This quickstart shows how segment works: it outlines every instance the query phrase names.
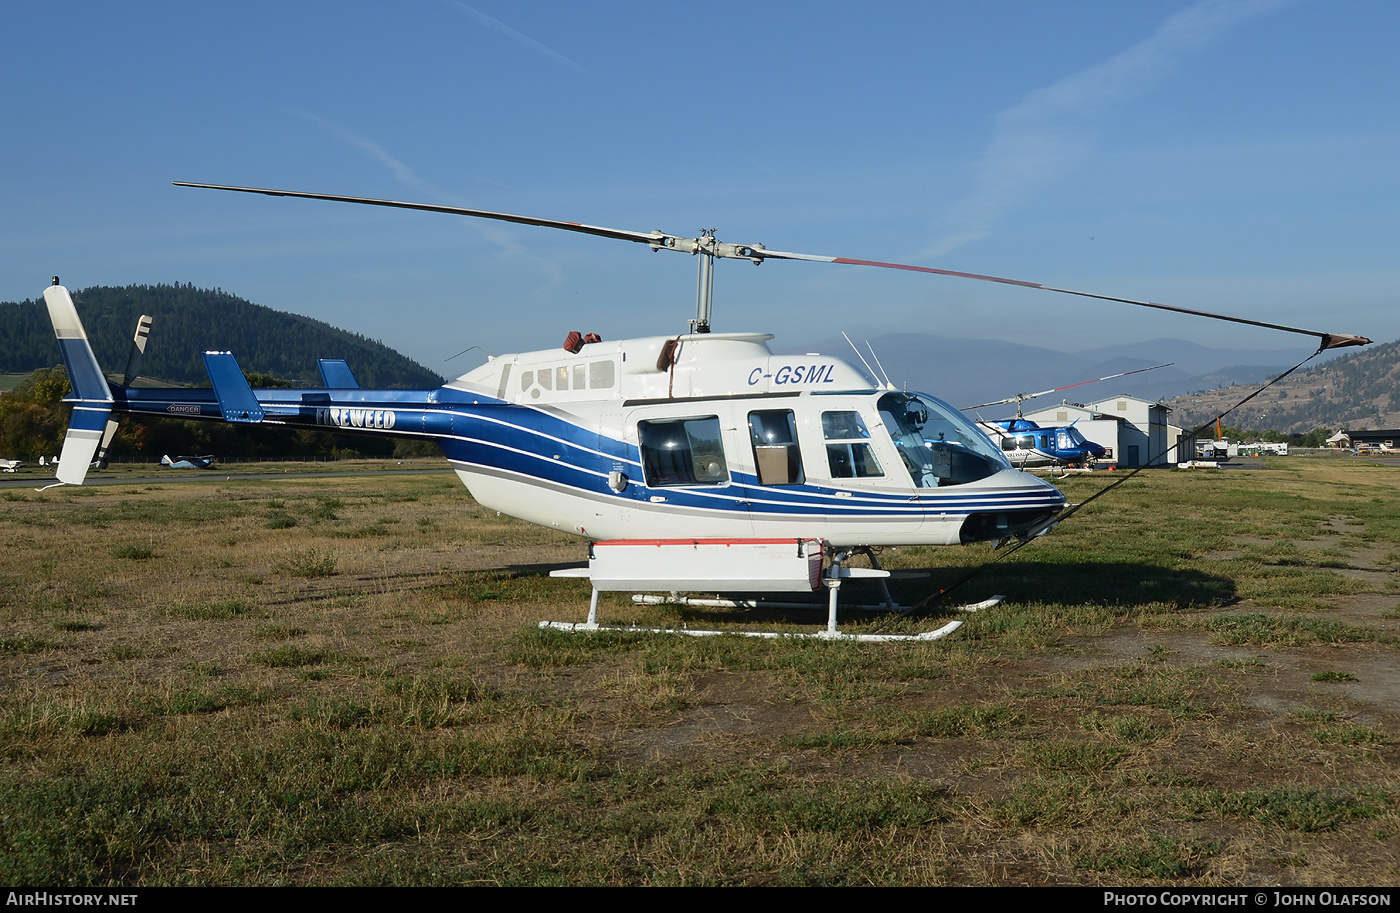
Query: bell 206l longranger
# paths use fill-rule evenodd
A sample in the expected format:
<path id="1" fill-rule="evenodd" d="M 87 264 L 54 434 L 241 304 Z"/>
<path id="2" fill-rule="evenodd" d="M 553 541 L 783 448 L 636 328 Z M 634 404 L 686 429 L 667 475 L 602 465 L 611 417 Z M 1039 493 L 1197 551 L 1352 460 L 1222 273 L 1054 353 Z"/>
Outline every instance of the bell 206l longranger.
<path id="1" fill-rule="evenodd" d="M 91 463 L 103 465 L 120 413 L 324 428 L 435 441 L 476 500 L 490 509 L 591 539 L 589 575 L 595 587 L 588 623 L 574 628 L 596 629 L 597 590 L 668 578 L 687 585 L 655 588 L 737 592 L 830 589 L 827 637 L 843 637 L 836 629 L 836 594 L 842 578 L 888 576 L 877 568 L 845 567 L 852 550 L 891 545 L 949 545 L 1035 536 L 1050 530 L 1066 499 L 1049 483 L 1016 469 L 977 426 L 933 395 L 899 392 L 831 356 L 774 356 L 763 333 L 710 333 L 715 259 L 798 260 L 892 268 L 1022 286 L 1228 320 L 1319 337 L 1322 348 L 1365 344 L 1368 340 L 993 277 L 910 265 L 773 251 L 762 246 L 721 243 L 710 232 L 694 238 L 436 205 L 218 185 L 185 185 L 456 214 L 586 233 L 698 256 L 696 316 L 686 334 L 608 342 L 571 333 L 563 348 L 500 356 L 435 390 L 361 389 L 345 361 L 321 360 L 322 386 L 308 389 L 252 389 L 231 352 L 204 352 L 211 390 L 134 388 L 151 322 L 142 318 L 122 383 L 109 382 L 96 361 L 69 293 L 56 280 L 44 295 L 74 391 L 74 412 L 57 471 L 59 483 L 81 484 Z M 621 572 L 609 556 L 623 555 L 640 569 Z M 956 623 L 919 637 L 944 635 Z"/>

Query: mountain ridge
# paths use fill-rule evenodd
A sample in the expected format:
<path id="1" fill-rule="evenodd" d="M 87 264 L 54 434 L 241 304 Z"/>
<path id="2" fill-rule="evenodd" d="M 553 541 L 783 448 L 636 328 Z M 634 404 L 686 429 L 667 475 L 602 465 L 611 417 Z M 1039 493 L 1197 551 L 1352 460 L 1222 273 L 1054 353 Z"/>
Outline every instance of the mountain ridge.
<path id="1" fill-rule="evenodd" d="M 1097 377 L 1173 362 L 1172 366 L 1034 400 L 1035 408 L 1067 398 L 1073 401 L 1091 401 L 1125 393 L 1155 401 L 1233 384 L 1260 383 L 1306 357 L 1311 350 L 1305 347 L 1270 349 L 1214 348 L 1189 341 L 1169 338 L 1069 352 L 991 339 L 939 337 L 926 333 L 873 336 L 869 340 L 894 385 L 929 392 L 958 406 L 1089 381 Z M 837 337 L 782 348 L 784 354 L 820 351 L 859 364 L 845 340 Z M 864 359 L 875 365 L 864 340 L 858 340 Z"/>
<path id="2" fill-rule="evenodd" d="M 151 314 L 154 320 L 143 363 L 142 376 L 174 383 L 192 385 L 208 382 L 201 354 L 207 350 L 233 351 L 244 371 L 263 373 L 312 386 L 320 385 L 317 358 L 345 358 L 362 386 L 373 388 L 435 387 L 445 382 L 443 377 L 377 341 L 318 320 L 259 305 L 219 289 L 199 289 L 191 284 L 96 286 L 71 293 L 100 365 L 109 373 L 125 367 L 138 315 Z M 60 363 L 60 353 L 42 299 L 0 303 L 0 372 L 23 373 Z"/>
<path id="3" fill-rule="evenodd" d="M 1357 350 L 1316 366 L 1308 366 L 1279 381 L 1226 418 L 1231 426 L 1303 434 L 1316 428 L 1358 430 L 1400 427 L 1400 340 Z M 1247 396 L 1253 388 L 1233 384 L 1168 400 L 1178 417 L 1190 426 L 1202 422 Z"/>

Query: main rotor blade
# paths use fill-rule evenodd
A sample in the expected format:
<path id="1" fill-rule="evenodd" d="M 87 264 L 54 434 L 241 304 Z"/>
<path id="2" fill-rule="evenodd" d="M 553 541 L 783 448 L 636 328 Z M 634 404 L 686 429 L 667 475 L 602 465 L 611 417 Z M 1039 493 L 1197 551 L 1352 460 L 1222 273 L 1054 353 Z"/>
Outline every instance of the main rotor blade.
<path id="1" fill-rule="evenodd" d="M 1069 389 L 1075 387 L 1099 382 L 1120 377 L 1127 376 L 1173 365 L 1175 363 L 1167 363 L 1159 365 L 1109 375 L 1099 378 L 1075 383 L 1028 395 L 1027 399 L 1034 398 Z"/>
<path id="2" fill-rule="evenodd" d="M 1018 286 L 1157 309 L 1318 337 L 1322 349 L 1370 344 L 1371 340 L 1362 336 L 1328 333 L 1152 302 L 1066 289 L 1034 282 L 914 265 L 767 250 L 762 244 L 744 245 L 717 242 L 713 237 L 686 238 L 657 231 L 643 232 L 623 230 L 572 222 L 459 207 L 327 194 L 178 181 L 172 183 L 177 186 L 333 201 L 467 216 L 557 229 L 646 244 L 653 250 L 667 249 L 687 253 L 703 253 L 720 258 L 745 259 L 758 263 L 772 259 L 836 263 L 902 270 Z"/>
<path id="3" fill-rule="evenodd" d="M 962 408 L 958 411 L 968 411 L 974 409 L 1018 402 L 1031 399 L 1083 385 L 1095 383 L 1110 379 L 1144 372 L 1170 366 L 1175 363 L 1168 363 L 1160 365 L 1109 375 L 1100 378 L 1083 381 L 1035 393 L 1023 393 L 1001 400 Z"/>
<path id="4" fill-rule="evenodd" d="M 910 271 L 1018 286 L 1163 310 L 1317 337 L 1320 341 L 1320 349 L 1327 349 L 1370 344 L 1372 340 L 1363 336 L 1328 333 L 1159 303 L 1062 288 L 1039 283 L 993 276 L 913 265 L 839 257 L 809 255 L 758 249 L 753 252 L 765 259 L 784 259 L 856 265 Z"/>
<path id="5" fill-rule="evenodd" d="M 664 241 L 670 237 L 658 231 L 647 233 L 615 229 L 572 222 L 451 206 L 305 192 L 174 181 L 173 185 L 178 186 L 260 194 L 274 196 L 324 200 L 468 216 L 522 224 L 546 227 L 653 245 L 667 246 Z"/>

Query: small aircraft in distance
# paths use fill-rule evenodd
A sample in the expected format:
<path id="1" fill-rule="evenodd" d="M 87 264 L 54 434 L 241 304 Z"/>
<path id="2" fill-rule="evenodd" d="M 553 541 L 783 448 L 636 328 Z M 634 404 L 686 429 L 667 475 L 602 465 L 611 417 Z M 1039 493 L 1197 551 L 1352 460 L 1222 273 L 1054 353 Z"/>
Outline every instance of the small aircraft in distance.
<path id="1" fill-rule="evenodd" d="M 811 636 L 868 640 L 936 639 L 958 628 L 957 621 L 921 635 L 843 634 L 836 631 L 837 592 L 844 578 L 889 578 L 876 562 L 873 547 L 1026 540 L 1050 531 L 1067 500 L 1048 482 L 1017 470 L 976 424 L 933 395 L 895 390 L 834 357 L 773 355 L 764 332 L 711 333 L 715 259 L 804 261 L 878 267 L 1008 284 L 1232 321 L 1315 337 L 1323 348 L 1367 344 L 1369 340 L 1008 279 L 910 265 L 776 251 L 759 244 L 720 243 L 712 230 L 688 237 L 455 207 L 269 189 L 181 183 L 203 188 L 445 213 L 579 232 L 697 257 L 696 315 L 686 333 L 609 342 L 571 331 L 561 347 L 496 357 L 443 386 L 425 390 L 362 389 L 344 360 L 322 359 L 320 387 L 253 389 L 231 352 L 204 352 L 210 389 L 131 387 L 145 342 L 139 327 L 123 383 L 105 380 L 69 294 L 56 278 L 43 294 L 73 388 L 73 414 L 57 476 L 60 483 L 81 484 L 95 454 L 102 461 L 122 413 L 387 435 L 435 442 L 481 507 L 589 539 L 589 567 L 573 569 L 593 582 L 588 622 L 550 625 L 571 630 L 597 630 L 598 593 L 613 590 L 745 594 L 829 591 L 827 631 Z M 850 567 L 857 552 L 870 556 L 872 568 Z"/>
<path id="2" fill-rule="evenodd" d="M 979 419 L 978 424 L 1000 447 L 1012 464 L 1020 468 L 1059 467 L 1090 468 L 1108 452 L 1101 444 L 1087 440 L 1072 424 L 1064 426 L 1043 426 L 1022 416 L 1022 405 L 1024 401 L 1081 386 L 1171 366 L 1173 362 L 1079 382 L 1035 393 L 1019 393 L 1001 400 L 963 408 L 962 412 L 1015 402 L 1017 409 L 1015 418 L 991 421 Z"/>
<path id="3" fill-rule="evenodd" d="M 213 466 L 215 459 L 214 455 L 196 456 L 178 456 L 174 458 L 168 455 L 164 455 L 159 463 L 163 466 L 174 469 L 208 469 Z"/>
<path id="4" fill-rule="evenodd" d="M 10 473 L 14 473 L 20 467 L 24 465 L 23 461 L 6 459 L 0 459 L 0 471 Z"/>

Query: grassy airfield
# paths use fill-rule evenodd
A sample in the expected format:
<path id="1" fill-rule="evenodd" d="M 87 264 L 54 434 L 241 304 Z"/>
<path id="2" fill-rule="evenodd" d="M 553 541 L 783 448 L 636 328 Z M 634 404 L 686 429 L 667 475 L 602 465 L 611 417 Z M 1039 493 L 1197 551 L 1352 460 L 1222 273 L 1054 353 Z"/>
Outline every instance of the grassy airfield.
<path id="1" fill-rule="evenodd" d="M 1397 884 L 1400 870 L 1400 465 L 1324 455 L 1271 459 L 1267 469 L 1145 473 L 965 587 L 958 601 L 1009 595 L 946 641 L 911 646 L 541 633 L 538 619 L 583 620 L 587 581 L 549 579 L 549 568 L 583 563 L 582 541 L 482 511 L 449 473 L 273 480 L 203 475 L 200 481 L 0 492 L 0 884 L 130 884 Z M 805 616 L 632 606 L 624 597 L 603 598 L 604 621 L 798 628 Z M 980 547 L 885 550 L 885 565 L 933 571 L 896 592 L 909 602 L 993 555 Z M 1057 483 L 1077 501 L 1107 482 L 1101 475 Z"/>

